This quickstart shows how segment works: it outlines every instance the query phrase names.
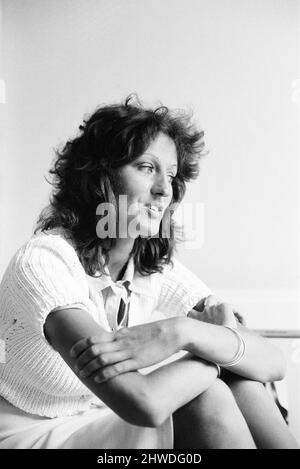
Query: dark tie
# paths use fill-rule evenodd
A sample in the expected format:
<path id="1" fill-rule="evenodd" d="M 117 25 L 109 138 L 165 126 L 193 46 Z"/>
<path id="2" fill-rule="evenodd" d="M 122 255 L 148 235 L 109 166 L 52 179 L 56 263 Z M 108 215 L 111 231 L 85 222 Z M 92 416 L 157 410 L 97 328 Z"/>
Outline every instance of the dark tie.
<path id="1" fill-rule="evenodd" d="M 117 317 L 117 321 L 118 325 L 120 325 L 124 317 L 126 310 L 126 306 L 124 301 L 121 297 L 119 308 Z"/>

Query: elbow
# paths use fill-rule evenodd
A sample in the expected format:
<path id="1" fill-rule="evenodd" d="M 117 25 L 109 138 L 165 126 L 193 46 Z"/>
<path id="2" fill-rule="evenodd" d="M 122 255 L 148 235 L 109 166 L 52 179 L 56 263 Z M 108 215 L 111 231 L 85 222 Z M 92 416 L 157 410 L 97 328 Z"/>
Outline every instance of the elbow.
<path id="1" fill-rule="evenodd" d="M 160 409 L 156 406 L 149 405 L 148 402 L 144 408 L 137 412 L 136 411 L 131 414 L 127 420 L 130 423 L 138 426 L 155 428 L 160 426 L 167 419 L 167 415 L 160 411 Z"/>
<path id="2" fill-rule="evenodd" d="M 155 428 L 161 426 L 167 418 L 167 416 L 163 413 L 158 410 L 160 409 L 151 409 L 151 411 L 147 413 L 144 417 L 144 426 Z"/>
<path id="3" fill-rule="evenodd" d="M 122 412 L 120 416 L 129 423 L 137 426 L 148 427 L 159 427 L 168 417 L 165 411 L 161 410 L 159 403 L 154 401 L 152 397 L 146 394 L 141 396 L 132 403 L 126 407 L 126 411 Z"/>
<path id="4" fill-rule="evenodd" d="M 153 427 L 158 427 L 162 425 L 168 417 L 168 416 L 165 411 L 162 410 L 157 402 L 152 405 L 151 403 L 149 406 L 146 413 L 145 418 L 147 422 L 146 426 Z"/>
<path id="5" fill-rule="evenodd" d="M 130 416 L 127 420 L 128 423 L 138 426 L 155 428 L 160 426 L 164 422 L 165 418 L 164 420 L 161 415 L 160 415 L 154 411 L 149 412 L 145 411 L 142 412 L 138 414 L 140 415 Z"/>
<path id="6" fill-rule="evenodd" d="M 287 361 L 283 354 L 281 354 L 277 369 L 276 370 L 275 377 L 274 375 L 273 381 L 280 381 L 284 379 L 287 373 Z"/>
<path id="7" fill-rule="evenodd" d="M 265 379 L 265 382 L 278 381 L 280 381 L 284 379 L 286 375 L 287 371 L 287 361 L 283 353 L 279 350 L 278 351 L 278 356 L 276 362 L 276 366 L 272 366 L 272 367 L 267 374 L 267 379 Z"/>

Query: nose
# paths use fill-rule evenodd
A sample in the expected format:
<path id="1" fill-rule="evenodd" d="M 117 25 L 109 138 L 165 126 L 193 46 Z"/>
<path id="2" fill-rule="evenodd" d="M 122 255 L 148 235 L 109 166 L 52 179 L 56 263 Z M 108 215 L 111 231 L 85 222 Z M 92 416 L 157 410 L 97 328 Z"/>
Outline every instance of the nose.
<path id="1" fill-rule="evenodd" d="M 156 176 L 151 189 L 151 192 L 156 195 L 160 195 L 165 197 L 169 197 L 171 194 L 172 188 L 170 183 L 166 174 L 160 173 L 161 174 L 156 174 Z"/>

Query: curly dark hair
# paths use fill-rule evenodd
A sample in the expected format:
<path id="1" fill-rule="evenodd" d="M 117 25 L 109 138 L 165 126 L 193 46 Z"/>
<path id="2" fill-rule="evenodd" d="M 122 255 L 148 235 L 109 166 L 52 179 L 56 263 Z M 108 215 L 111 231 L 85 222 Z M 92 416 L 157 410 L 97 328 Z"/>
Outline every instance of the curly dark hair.
<path id="1" fill-rule="evenodd" d="M 97 216 L 96 209 L 99 203 L 110 202 L 116 206 L 116 176 L 118 168 L 131 162 L 144 153 L 149 145 L 159 133 L 164 133 L 174 141 L 178 158 L 178 172 L 172 183 L 173 197 L 170 205 L 180 203 L 186 191 L 186 182 L 197 177 L 199 173 L 199 160 L 204 152 L 203 130 L 197 130 L 191 120 L 191 116 L 180 110 L 170 111 L 166 106 L 160 106 L 154 109 L 145 108 L 135 95 L 130 95 L 123 103 L 100 106 L 79 128 L 80 133 L 75 138 L 68 140 L 62 149 L 55 149 L 56 157 L 49 173 L 54 177 L 50 183 L 53 187 L 49 204 L 39 215 L 34 233 L 59 227 L 63 229 L 72 240 L 79 258 L 87 274 L 95 276 L 97 271 L 104 272 L 104 266 L 109 258 L 109 250 L 116 244 L 114 239 L 100 239 L 96 233 Z M 161 236 L 161 225 L 159 236 L 151 238 L 139 237 L 135 239 L 132 253 L 136 269 L 143 275 L 162 271 L 163 265 L 172 262 L 172 257 L 176 242 L 175 238 L 176 226 L 171 214 L 169 226 L 170 237 Z"/>

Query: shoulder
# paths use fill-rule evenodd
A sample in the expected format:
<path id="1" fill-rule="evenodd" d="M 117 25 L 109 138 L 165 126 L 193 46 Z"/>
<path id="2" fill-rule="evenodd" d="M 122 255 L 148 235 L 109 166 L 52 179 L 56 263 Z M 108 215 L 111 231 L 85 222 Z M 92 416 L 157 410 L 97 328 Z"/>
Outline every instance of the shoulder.
<path id="1" fill-rule="evenodd" d="M 177 311 L 178 314 L 183 311 L 187 314 L 190 309 L 202 299 L 210 295 L 211 291 L 201 279 L 193 272 L 181 262 L 178 258 L 174 257 L 171 264 L 166 265 L 161 275 L 160 284 L 159 305 L 163 310 L 167 309 L 171 312 Z"/>
<path id="2" fill-rule="evenodd" d="M 39 233 L 34 235 L 19 248 L 11 260 L 4 275 L 6 279 L 9 283 L 16 283 L 22 288 L 30 285 L 40 288 L 44 282 L 50 283 L 55 286 L 58 282 L 62 283 L 76 281 L 84 284 L 87 282 L 85 272 L 83 267 L 72 244 L 59 233 L 50 231 Z"/>
<path id="3" fill-rule="evenodd" d="M 0 290 L 1 302 L 9 303 L 14 310 L 18 312 L 24 322 L 29 323 L 38 331 L 42 330 L 45 318 L 49 312 L 58 307 L 78 303 L 86 305 L 89 301 L 89 288 L 86 275 L 74 248 L 60 234 L 48 233 L 40 233 L 31 237 L 16 253 L 8 266 L 1 282 Z"/>
<path id="4" fill-rule="evenodd" d="M 35 262 L 43 264 L 48 262 L 55 263 L 62 262 L 70 267 L 78 268 L 80 262 L 75 250 L 70 241 L 69 241 L 60 233 L 56 231 L 51 231 L 47 232 L 42 232 L 34 235 L 21 246 L 14 256 L 15 263 L 21 267 L 25 267 L 33 262 Z"/>

